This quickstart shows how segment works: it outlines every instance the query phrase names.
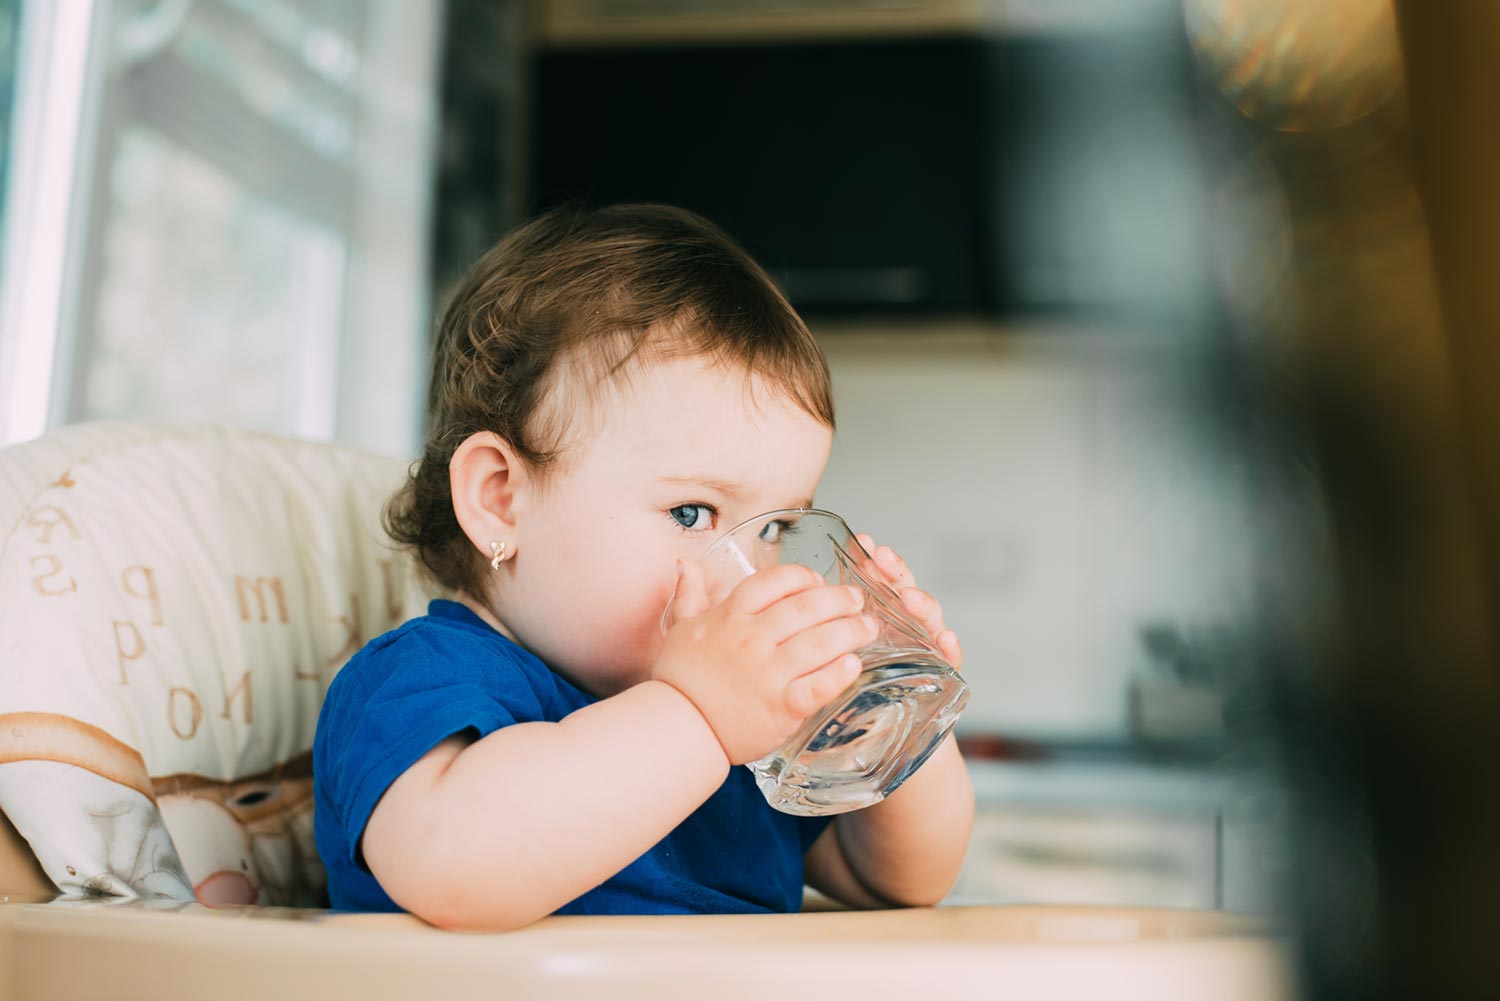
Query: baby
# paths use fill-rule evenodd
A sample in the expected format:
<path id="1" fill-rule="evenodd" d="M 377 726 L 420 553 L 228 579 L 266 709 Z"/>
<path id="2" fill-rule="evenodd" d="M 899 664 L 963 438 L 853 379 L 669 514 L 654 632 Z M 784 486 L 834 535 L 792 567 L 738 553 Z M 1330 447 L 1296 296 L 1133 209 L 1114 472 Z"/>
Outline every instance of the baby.
<path id="1" fill-rule="evenodd" d="M 855 908 L 935 904 L 953 885 L 970 834 L 974 797 L 964 762 L 950 739 L 885 802 L 834 818 L 799 818 L 770 809 L 743 764 L 765 756 L 858 675 L 857 650 L 875 633 L 858 593 L 792 564 L 758 572 L 711 608 L 697 556 L 719 532 L 761 511 L 810 506 L 831 450 L 834 420 L 827 365 L 806 327 L 766 274 L 725 234 L 695 214 L 659 205 L 552 211 L 515 230 L 482 258 L 458 288 L 436 338 L 425 454 L 387 511 L 388 526 L 455 600 L 433 600 L 427 614 L 369 642 L 334 679 L 315 736 L 316 836 L 336 909 L 406 910 L 442 928 L 510 929 L 550 914 L 796 912 L 807 884 Z M 962 653 L 938 606 L 894 553 L 861 536 L 879 568 L 956 668 Z M 662 610 L 675 589 L 674 625 L 662 636 Z"/>

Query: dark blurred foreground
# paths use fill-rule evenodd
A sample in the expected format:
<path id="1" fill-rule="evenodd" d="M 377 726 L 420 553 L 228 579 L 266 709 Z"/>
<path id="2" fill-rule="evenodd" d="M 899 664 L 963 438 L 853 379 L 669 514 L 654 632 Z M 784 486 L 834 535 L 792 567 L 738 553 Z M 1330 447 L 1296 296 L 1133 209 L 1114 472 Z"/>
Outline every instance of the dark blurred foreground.
<path id="1" fill-rule="evenodd" d="M 1284 503 L 1278 518 L 1285 589 L 1263 649 L 1277 682 L 1284 771 L 1295 803 L 1289 908 L 1302 934 L 1305 983 L 1310 998 L 1500 998 L 1500 892 L 1500 682 L 1495 633 L 1500 621 L 1500 63 L 1500 6 L 1486 0 L 1397 0 L 1395 23 L 1405 82 L 1383 111 L 1317 135 L 1307 132 L 1268 148 L 1289 221 L 1293 282 L 1271 334 L 1284 342 L 1258 354 L 1265 413 L 1278 415 L 1266 436 Z M 1319 565 L 1324 586 L 1310 595 L 1299 572 Z"/>

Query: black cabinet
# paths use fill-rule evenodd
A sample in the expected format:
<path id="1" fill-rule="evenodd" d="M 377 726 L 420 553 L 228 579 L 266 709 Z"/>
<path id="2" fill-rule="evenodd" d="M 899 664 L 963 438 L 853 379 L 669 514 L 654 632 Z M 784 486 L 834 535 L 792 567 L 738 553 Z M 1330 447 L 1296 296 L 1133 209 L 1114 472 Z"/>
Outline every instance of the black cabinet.
<path id="1" fill-rule="evenodd" d="M 780 44 L 543 52 L 535 62 L 530 188 L 534 208 L 573 198 L 599 204 L 641 200 L 670 202 L 696 210 L 723 226 L 767 267 L 800 307 L 967 310 L 989 308 L 991 133 L 986 47 L 977 39 L 956 38 L 826 44 Z"/>
<path id="2" fill-rule="evenodd" d="M 573 198 L 596 204 L 643 200 L 682 204 L 720 223 L 762 262 L 803 311 L 867 311 L 980 315 L 1045 308 L 1114 309 L 1193 295 L 1202 275 L 1190 132 L 1185 121 L 1191 90 L 1190 62 L 1180 20 L 1152 8 L 1123 27 L 832 42 L 631 46 L 544 50 L 533 59 L 529 197 L 533 210 Z"/>

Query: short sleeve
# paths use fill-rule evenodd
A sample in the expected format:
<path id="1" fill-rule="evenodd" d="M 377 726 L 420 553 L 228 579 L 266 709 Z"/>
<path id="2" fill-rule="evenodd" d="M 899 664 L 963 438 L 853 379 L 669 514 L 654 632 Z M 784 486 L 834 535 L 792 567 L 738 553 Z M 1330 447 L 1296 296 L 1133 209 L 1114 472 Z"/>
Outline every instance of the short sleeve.
<path id="1" fill-rule="evenodd" d="M 315 774 L 327 806 L 339 820 L 343 861 L 367 872 L 356 850 L 373 809 L 390 785 L 432 748 L 450 736 L 472 730 L 479 738 L 515 722 L 543 718 L 542 703 L 521 664 L 496 655 L 494 643 L 470 650 L 411 631 L 378 648 L 367 648 L 336 677 L 323 704 L 316 737 Z"/>
<path id="2" fill-rule="evenodd" d="M 800 817 L 795 818 L 801 845 L 801 850 L 804 855 L 832 821 L 832 817 Z"/>

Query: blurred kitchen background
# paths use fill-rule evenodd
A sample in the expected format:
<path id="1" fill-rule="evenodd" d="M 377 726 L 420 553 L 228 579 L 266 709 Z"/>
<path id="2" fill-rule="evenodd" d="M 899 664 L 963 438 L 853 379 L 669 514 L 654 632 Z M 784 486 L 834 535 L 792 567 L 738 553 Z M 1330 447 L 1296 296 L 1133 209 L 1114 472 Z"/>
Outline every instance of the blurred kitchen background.
<path id="1" fill-rule="evenodd" d="M 968 864 L 950 903 L 1041 901 L 1201 906 L 1309 917 L 1307 864 L 1337 887 L 1338 957 L 1370 940 L 1379 855 L 1341 798 L 1363 773 L 1320 770 L 1331 717 L 1303 713 L 1338 639 L 1340 544 L 1378 539 L 1378 519 L 1347 530 L 1369 467 L 1330 460 L 1371 442 L 1361 415 L 1385 415 L 1403 443 L 1396 458 L 1443 464 L 1454 401 L 1483 399 L 1494 383 L 1452 388 L 1441 317 L 1483 273 L 1439 289 L 1433 264 L 1474 232 L 1461 221 L 1432 238 L 1419 190 L 1447 165 L 1443 136 L 1491 143 L 1495 128 L 1452 120 L 1474 79 L 1441 78 L 1443 45 L 1463 36 L 1457 66 L 1483 66 L 1498 25 L 1471 3 L 1467 29 L 1379 0 L 446 0 L 0 0 L 0 107 L 5 191 L 0 362 L 0 445 L 73 421 L 116 418 L 221 421 L 414 456 L 421 440 L 425 353 L 433 316 L 461 271 L 513 224 L 558 201 L 664 200 L 702 211 L 742 240 L 805 313 L 832 364 L 840 429 L 820 503 L 903 551 L 963 639 L 974 697 L 958 731 L 973 764 L 981 811 Z M 1426 45 L 1429 88 L 1408 88 L 1401 43 Z M 1454 198 L 1485 188 L 1479 172 L 1455 172 Z M 1427 133 L 1411 124 L 1421 107 L 1440 109 Z"/>

